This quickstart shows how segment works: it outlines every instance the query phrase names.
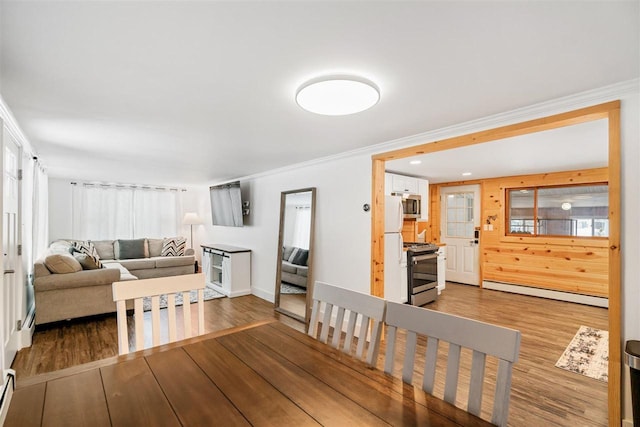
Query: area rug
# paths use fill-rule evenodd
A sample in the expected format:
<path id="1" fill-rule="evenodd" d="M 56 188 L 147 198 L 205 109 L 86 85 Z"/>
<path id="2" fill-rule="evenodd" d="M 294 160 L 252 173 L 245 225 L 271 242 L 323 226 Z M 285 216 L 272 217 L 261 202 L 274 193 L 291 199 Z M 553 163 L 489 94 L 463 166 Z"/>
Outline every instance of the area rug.
<path id="1" fill-rule="evenodd" d="M 592 328 L 585 326 L 580 326 L 578 331 L 558 361 L 555 366 L 559 368 L 563 369 L 605 382 L 608 382 L 608 331 Z"/>
<path id="2" fill-rule="evenodd" d="M 281 283 L 281 288 L 280 293 L 283 294 L 305 294 L 306 292 L 306 288 L 288 284 L 289 283 Z"/>
<path id="3" fill-rule="evenodd" d="M 214 290 L 208 287 L 205 287 L 204 292 L 204 299 L 205 301 L 224 297 L 225 295 Z M 143 307 L 144 311 L 151 311 L 151 298 L 143 298 Z M 167 308 L 167 295 L 160 295 L 160 308 Z M 197 300 L 197 290 L 191 290 L 190 293 L 190 302 L 194 304 Z M 183 299 L 182 294 L 177 294 L 175 298 L 175 305 L 179 306 L 183 304 Z"/>

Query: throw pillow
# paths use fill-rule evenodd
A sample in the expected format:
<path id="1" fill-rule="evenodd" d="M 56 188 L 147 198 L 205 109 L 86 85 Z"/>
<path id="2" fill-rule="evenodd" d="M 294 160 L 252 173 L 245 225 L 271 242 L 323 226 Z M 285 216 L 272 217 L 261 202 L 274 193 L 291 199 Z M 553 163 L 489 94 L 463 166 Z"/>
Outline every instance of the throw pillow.
<path id="1" fill-rule="evenodd" d="M 44 263 L 47 268 L 51 273 L 58 274 L 65 274 L 77 272 L 82 270 L 82 266 L 74 257 L 69 254 L 51 254 L 46 257 Z"/>
<path id="2" fill-rule="evenodd" d="M 165 238 L 163 242 L 163 248 L 162 246 L 161 256 L 183 256 L 185 252 L 186 244 L 186 238 L 178 237 L 172 238 Z"/>
<path id="3" fill-rule="evenodd" d="M 294 264 L 302 266 L 306 266 L 307 265 L 308 257 L 308 250 L 300 249 L 298 248 L 295 254 L 290 261 L 293 265 Z"/>
<path id="4" fill-rule="evenodd" d="M 74 257 L 80 264 L 83 270 L 89 270 L 100 269 L 100 268 L 94 259 L 94 258 L 86 254 L 80 253 L 75 253 Z"/>
<path id="5" fill-rule="evenodd" d="M 282 259 L 288 261 L 294 249 L 294 247 L 288 246 L 283 246 L 283 250 Z"/>
<path id="6" fill-rule="evenodd" d="M 102 265 L 100 261 L 100 258 L 95 247 L 92 242 L 88 241 L 74 241 L 72 247 L 74 251 L 85 254 L 93 258 L 98 268 L 102 268 Z"/>
<path id="7" fill-rule="evenodd" d="M 157 257 L 161 256 L 163 245 L 163 239 L 147 239 L 148 243 L 149 255 L 151 257 Z"/>
<path id="8" fill-rule="evenodd" d="M 115 259 L 114 246 L 114 240 L 103 240 L 101 241 L 91 241 L 96 249 L 100 259 L 103 260 L 111 260 Z"/>
<path id="9" fill-rule="evenodd" d="M 114 251 L 117 259 L 134 259 L 145 258 L 146 252 L 145 247 L 146 239 L 121 239 L 115 241 L 114 246 Z"/>

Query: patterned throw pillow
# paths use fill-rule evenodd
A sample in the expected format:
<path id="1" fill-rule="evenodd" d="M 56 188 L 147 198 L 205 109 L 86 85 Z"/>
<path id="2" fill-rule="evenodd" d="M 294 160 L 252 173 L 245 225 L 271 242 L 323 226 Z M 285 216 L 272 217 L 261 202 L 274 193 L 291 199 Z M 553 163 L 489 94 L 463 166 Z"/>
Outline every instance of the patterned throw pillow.
<path id="1" fill-rule="evenodd" d="M 175 237 L 173 238 L 165 238 L 163 242 L 163 248 L 162 246 L 161 256 L 183 256 L 185 252 L 186 246 L 186 238 L 180 237 Z"/>
<path id="2" fill-rule="evenodd" d="M 102 263 L 100 262 L 100 258 L 96 249 L 92 242 L 88 241 L 73 241 L 73 248 L 76 253 L 77 252 L 88 255 L 90 257 L 95 261 L 97 268 L 102 268 Z"/>

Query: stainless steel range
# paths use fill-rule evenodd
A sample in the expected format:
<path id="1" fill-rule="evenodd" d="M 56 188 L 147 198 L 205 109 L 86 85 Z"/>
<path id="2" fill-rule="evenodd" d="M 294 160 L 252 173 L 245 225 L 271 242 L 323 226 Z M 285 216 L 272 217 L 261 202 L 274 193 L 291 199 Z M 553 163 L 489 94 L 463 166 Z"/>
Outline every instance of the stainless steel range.
<path id="1" fill-rule="evenodd" d="M 437 287 L 438 283 L 438 271 L 437 252 L 439 248 L 437 245 L 429 243 L 406 243 L 407 253 L 407 264 L 408 302 L 412 305 L 420 306 L 435 301 L 438 295 Z"/>

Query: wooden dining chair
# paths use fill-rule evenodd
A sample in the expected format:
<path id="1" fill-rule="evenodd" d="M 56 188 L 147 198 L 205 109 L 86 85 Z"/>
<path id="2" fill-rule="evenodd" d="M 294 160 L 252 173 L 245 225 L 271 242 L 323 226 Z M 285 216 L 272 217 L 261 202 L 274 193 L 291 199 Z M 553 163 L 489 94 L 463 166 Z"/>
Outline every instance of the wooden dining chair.
<path id="1" fill-rule="evenodd" d="M 150 297 L 151 301 L 152 339 L 153 346 L 160 345 L 160 332 L 161 328 L 160 311 L 160 295 L 166 295 L 167 301 L 167 318 L 169 343 L 178 340 L 175 298 L 177 293 L 182 293 L 183 299 L 182 309 L 183 315 L 183 339 L 190 338 L 192 334 L 190 290 L 197 290 L 197 299 L 195 303 L 198 313 L 198 335 L 202 335 L 204 331 L 204 294 L 205 282 L 204 273 L 186 275 L 117 282 L 112 284 L 113 297 L 117 307 L 118 343 L 120 355 L 130 353 L 127 323 L 127 300 L 133 300 L 135 329 L 135 349 L 140 350 L 144 348 L 144 315 L 143 298 Z"/>
<path id="2" fill-rule="evenodd" d="M 374 366 L 378 358 L 382 328 L 385 312 L 385 300 L 377 297 L 341 288 L 317 281 L 314 285 L 311 317 L 308 334 L 314 338 L 318 338 L 318 324 L 322 323 L 319 340 L 328 344 L 329 332 L 335 311 L 334 331 L 330 345 L 348 354 L 352 352 L 356 330 L 356 326 L 359 322 L 357 338 L 356 357 L 363 359 L 365 345 L 371 323 L 371 332 L 365 360 L 367 364 Z M 348 321 L 342 346 L 340 346 L 344 326 L 345 314 Z M 323 309 L 322 319 L 320 322 L 320 314 Z"/>
<path id="3" fill-rule="evenodd" d="M 496 426 L 507 426 L 512 372 L 512 366 L 518 359 L 521 336 L 519 331 L 453 315 L 419 307 L 387 302 L 386 322 L 387 328 L 385 363 L 384 371 L 392 375 L 394 364 L 396 337 L 398 328 L 406 330 L 405 356 L 402 371 L 402 381 L 411 384 L 412 380 L 418 335 L 427 336 L 427 342 L 422 387 L 428 394 L 433 394 L 439 340 L 449 343 L 444 393 L 444 400 L 455 405 L 460 364 L 460 354 L 463 347 L 473 350 L 467 407 L 467 411 L 476 416 L 480 416 L 485 369 L 486 355 L 498 358 L 498 367 L 491 422 Z"/>

